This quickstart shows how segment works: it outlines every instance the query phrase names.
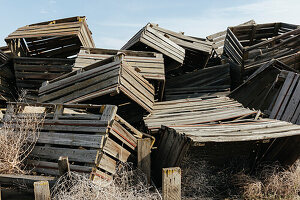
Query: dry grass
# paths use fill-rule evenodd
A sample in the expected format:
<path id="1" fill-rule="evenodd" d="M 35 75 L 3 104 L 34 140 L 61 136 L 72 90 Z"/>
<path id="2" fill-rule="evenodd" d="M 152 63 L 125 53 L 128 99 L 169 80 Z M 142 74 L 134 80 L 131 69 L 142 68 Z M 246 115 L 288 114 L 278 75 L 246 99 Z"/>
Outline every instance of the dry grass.
<path id="1" fill-rule="evenodd" d="M 238 173 L 240 174 L 235 175 L 237 185 L 241 188 L 243 199 L 256 199 L 271 200 L 275 199 L 290 200 L 300 199 L 300 166 L 299 161 L 296 163 L 297 167 L 290 169 L 284 169 L 277 164 L 263 166 L 254 176 L 247 175 L 243 173 Z"/>
<path id="2" fill-rule="evenodd" d="M 146 184 L 146 178 L 142 172 L 136 169 L 134 171 L 130 164 L 124 164 L 119 168 L 116 176 L 113 181 L 109 182 L 104 181 L 102 182 L 93 182 L 86 177 L 82 175 L 72 172 L 61 177 L 58 181 L 54 187 L 52 194 L 52 199 L 57 200 L 78 200 L 82 199 L 89 200 L 134 200 L 132 199 L 141 200 L 156 200 L 161 199 L 159 192 L 153 187 Z"/>
<path id="3" fill-rule="evenodd" d="M 33 114 L 26 114 L 18 115 L 20 108 L 14 109 L 12 107 L 8 107 L 2 126 L 0 129 L 0 173 L 7 174 L 25 174 L 24 165 L 24 161 L 28 156 L 34 147 L 38 138 L 39 134 L 39 130 L 43 122 L 43 118 L 41 115 Z"/>

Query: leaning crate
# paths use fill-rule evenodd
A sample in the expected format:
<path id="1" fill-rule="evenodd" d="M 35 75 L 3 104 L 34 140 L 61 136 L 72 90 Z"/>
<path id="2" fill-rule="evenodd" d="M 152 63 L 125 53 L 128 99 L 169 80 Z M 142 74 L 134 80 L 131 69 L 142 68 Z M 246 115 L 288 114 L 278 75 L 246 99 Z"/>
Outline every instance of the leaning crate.
<path id="1" fill-rule="evenodd" d="M 79 51 L 81 46 L 88 47 L 93 47 L 95 46 L 93 41 L 91 32 L 88 27 L 85 16 L 77 16 L 79 17 L 74 17 L 44 22 L 35 24 L 27 25 L 23 27 L 19 28 L 8 36 L 5 40 L 12 53 L 16 56 L 31 57 L 43 57 L 66 58 L 70 56 L 76 55 Z"/>
<path id="2" fill-rule="evenodd" d="M 56 79 L 46 82 L 44 84 L 39 90 L 39 95 L 38 102 L 65 103 L 78 103 L 109 104 L 118 105 L 119 109 L 117 110 L 127 110 L 122 116 L 128 117 L 128 115 L 132 109 L 146 111 L 151 113 L 154 100 L 154 87 L 145 79 L 128 65 L 126 61 L 124 61 L 124 54 L 119 54 L 117 55 L 95 63 L 78 70 L 65 75 L 61 76 Z"/>
<path id="3" fill-rule="evenodd" d="M 28 166 L 32 167 L 36 173 L 41 174 L 59 176 L 58 166 L 57 162 L 60 156 L 67 156 L 70 162 L 70 170 L 88 175 L 93 180 L 100 178 L 110 180 L 115 173 L 119 164 L 130 160 L 134 161 L 136 157 L 137 139 L 143 137 L 143 134 L 137 130 L 116 114 L 117 106 L 107 105 L 77 104 L 38 104 L 10 103 L 8 109 L 7 115 L 4 119 L 10 119 L 9 115 L 14 109 L 18 110 L 17 116 L 20 118 L 26 114 L 34 113 L 44 117 L 37 142 L 27 161 Z M 89 110 L 96 110 L 98 114 L 91 114 Z"/>
<path id="4" fill-rule="evenodd" d="M 299 45 L 300 43 L 300 26 L 296 25 L 289 24 L 283 23 L 270 23 L 266 24 L 259 24 L 230 27 L 227 30 L 227 34 L 225 40 L 224 49 L 224 53 L 226 57 L 227 57 L 242 67 L 247 75 L 251 74 L 253 72 L 263 64 L 272 59 L 282 57 L 294 53 L 298 52 L 300 49 Z"/>
<path id="5" fill-rule="evenodd" d="M 85 48 L 83 47 L 78 54 L 75 63 L 74 70 L 82 68 L 99 61 L 106 59 L 119 53 L 124 53 L 124 61 L 136 71 L 153 85 L 154 85 L 157 99 L 162 100 L 165 84 L 165 75 L 164 62 L 163 55 L 159 53 L 138 51 L 124 50 L 101 49 L 97 48 Z"/>

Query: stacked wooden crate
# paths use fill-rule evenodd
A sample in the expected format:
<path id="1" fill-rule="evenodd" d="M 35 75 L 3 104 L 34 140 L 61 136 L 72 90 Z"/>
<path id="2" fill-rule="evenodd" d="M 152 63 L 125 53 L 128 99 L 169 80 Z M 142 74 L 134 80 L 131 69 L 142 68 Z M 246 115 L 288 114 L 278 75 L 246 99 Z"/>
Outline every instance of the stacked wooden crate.
<path id="1" fill-rule="evenodd" d="M 184 35 L 184 33 L 183 32 L 179 33 L 174 32 L 160 27 L 156 24 L 151 23 L 150 26 L 159 33 L 163 35 L 178 45 L 185 49 L 185 55 L 184 62 L 182 67 L 184 71 L 191 71 L 195 69 L 200 69 L 205 67 L 211 55 L 212 51 L 212 43 L 209 41 L 205 39 L 194 37 Z"/>
<path id="2" fill-rule="evenodd" d="M 70 56 L 76 55 L 79 51 L 81 46 L 88 47 L 93 47 L 95 46 L 89 29 L 86 22 L 86 18 L 84 16 L 80 17 L 74 17 L 50 21 L 34 24 L 29 25 L 22 27 L 18 29 L 14 32 L 9 35 L 5 40 L 12 53 L 16 56 L 29 57 L 41 57 L 45 58 L 49 57 L 60 58 L 66 58 Z"/>
<path id="3" fill-rule="evenodd" d="M 157 31 L 153 28 L 153 24 L 148 23 L 145 27 L 144 27 L 125 44 L 121 49 L 124 50 L 150 51 L 156 51 L 162 53 L 165 57 L 165 66 L 166 72 L 176 69 L 180 67 L 181 67 L 184 62 L 185 54 L 185 49 L 181 47 L 174 42 Z"/>
<path id="4" fill-rule="evenodd" d="M 167 79 L 165 93 L 165 100 L 173 100 L 185 98 L 197 97 L 215 95 L 226 95 L 229 93 L 231 80 L 230 73 L 230 64 L 223 64 L 225 65 L 220 65 L 203 69 L 201 70 L 191 72 L 171 78 Z"/>
<path id="5" fill-rule="evenodd" d="M 133 105 L 146 111 L 151 112 L 154 101 L 154 87 L 145 79 L 127 64 L 124 60 L 124 54 L 119 54 L 114 56 L 87 66 L 83 68 L 47 82 L 39 89 L 39 102 L 68 103 L 100 103 L 104 104 L 108 103 L 117 105 L 121 108 L 125 109 L 132 105 Z"/>
<path id="6" fill-rule="evenodd" d="M 113 50 L 109 49 L 89 48 L 81 48 L 76 59 L 74 69 L 78 69 L 82 68 L 99 61 L 106 59 L 119 53 L 124 53 L 124 61 L 147 80 L 155 87 L 156 94 L 158 99 L 162 100 L 164 90 L 165 82 L 165 77 L 164 62 L 162 54 L 151 52 L 134 51 L 126 50 Z"/>
<path id="7" fill-rule="evenodd" d="M 69 72 L 72 72 L 73 65 L 74 63 L 74 59 L 68 59 L 46 58 L 42 58 L 20 57 L 16 57 L 13 59 L 16 82 L 20 94 L 22 90 L 26 90 L 26 93 L 25 97 L 28 102 L 36 102 L 38 95 L 38 90 L 42 85 L 43 82 L 51 80 Z"/>
<path id="8" fill-rule="evenodd" d="M 90 175 L 91 179 L 95 180 L 99 178 L 111 180 L 116 171 L 119 162 L 126 162 L 130 157 L 135 158 L 136 156 L 137 139 L 142 138 L 143 134 L 135 129 L 116 114 L 117 110 L 117 106 L 106 105 L 62 104 L 30 104 L 12 103 L 8 110 L 18 109 L 17 117 L 21 119 L 23 115 L 38 114 L 45 117 L 42 125 L 36 145 L 31 153 L 28 161 L 28 165 L 32 166 L 37 173 L 49 175 L 59 175 L 57 160 L 61 156 L 67 156 L 70 162 L 70 170 Z M 8 120 L 14 119 L 8 112 L 5 118 Z M 92 114 L 88 112 L 90 110 L 97 110 L 96 114 Z"/>
<path id="9" fill-rule="evenodd" d="M 10 101 L 14 101 L 17 97 L 15 85 L 15 78 L 14 73 L 12 68 L 13 68 L 12 64 L 11 59 L 7 54 L 0 50 L 0 106 L 2 107 L 6 107 L 6 102 Z"/>
<path id="10" fill-rule="evenodd" d="M 227 34 L 225 39 L 224 52 L 226 56 L 236 63 L 242 66 L 245 71 L 246 76 L 250 74 L 258 68 L 264 63 L 272 59 L 273 58 L 277 58 L 298 52 L 300 50 L 299 45 L 300 31 L 300 27 L 296 25 L 289 24 L 283 23 L 270 23 L 268 24 L 258 24 L 241 26 L 231 27 L 227 28 Z"/>
<path id="11" fill-rule="evenodd" d="M 221 31 L 213 34 L 206 37 L 206 39 L 212 42 L 213 42 L 213 54 L 216 54 L 216 56 L 221 57 L 221 56 L 223 53 L 224 43 L 227 32 L 227 30 L 223 31 Z M 249 20 L 251 21 L 248 21 L 238 25 L 238 26 L 249 25 L 256 24 L 254 20 Z"/>

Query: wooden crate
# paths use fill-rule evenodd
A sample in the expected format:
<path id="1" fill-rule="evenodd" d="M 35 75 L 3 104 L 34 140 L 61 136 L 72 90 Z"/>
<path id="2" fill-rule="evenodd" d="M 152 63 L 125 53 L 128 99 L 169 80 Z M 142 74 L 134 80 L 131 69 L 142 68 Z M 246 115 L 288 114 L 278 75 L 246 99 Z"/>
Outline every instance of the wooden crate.
<path id="1" fill-rule="evenodd" d="M 28 165 L 33 167 L 34 171 L 40 174 L 52 175 L 56 176 L 59 175 L 57 161 L 60 156 L 67 156 L 70 162 L 70 169 L 77 172 L 89 174 L 92 180 L 102 178 L 110 180 L 115 173 L 119 162 L 126 162 L 131 156 L 135 162 L 137 142 L 137 139 L 143 137 L 142 133 L 138 131 L 116 114 L 117 110 L 116 106 L 107 105 L 63 104 L 30 104 L 12 103 L 8 109 L 9 111 L 5 117 L 6 120 L 10 120 L 10 113 L 13 109 L 18 107 L 19 112 L 17 114 L 20 118 L 26 114 L 38 113 L 34 110 L 38 110 L 41 115 L 45 114 L 45 119 L 41 128 L 40 134 L 36 145 L 31 153 L 28 161 Z M 96 114 L 89 113 L 89 110 L 97 110 Z"/>
<path id="2" fill-rule="evenodd" d="M 230 64 L 223 64 L 225 65 L 220 65 L 203 69 L 197 71 L 191 72 L 181 75 L 167 79 L 166 83 L 165 96 L 165 100 L 173 100 L 186 98 L 197 97 L 209 96 L 214 95 L 225 95 L 229 93 L 231 81 L 230 72 Z"/>
<path id="3" fill-rule="evenodd" d="M 0 50 L 0 65 L 7 63 L 9 59 L 8 55 L 4 53 L 4 52 Z"/>
<path id="4" fill-rule="evenodd" d="M 185 71 L 191 71 L 195 69 L 200 69 L 205 67 L 211 55 L 212 51 L 212 42 L 202 38 L 193 37 L 184 35 L 184 33 L 183 32 L 177 33 L 160 27 L 156 24 L 151 23 L 150 26 L 159 33 L 163 35 L 178 45 L 185 49 L 185 55 L 184 62 L 182 68 Z"/>
<path id="5" fill-rule="evenodd" d="M 227 97 L 212 97 L 198 98 L 190 98 L 170 101 L 160 102 L 156 102 L 153 107 L 153 112 L 148 116 L 144 117 L 145 124 L 151 132 L 155 134 L 159 129 L 162 125 L 169 127 L 186 127 L 196 125 L 198 124 L 215 123 L 243 118 L 251 118 L 253 119 L 255 115 L 257 115 L 258 111 L 252 110 L 245 108 L 241 104 L 234 100 Z"/>
<path id="6" fill-rule="evenodd" d="M 16 82 L 19 92 L 22 90 L 27 90 L 27 94 L 26 96 L 28 101 L 36 102 L 38 95 L 38 90 L 42 85 L 43 82 L 51 80 L 56 78 L 62 75 L 67 73 L 72 72 L 73 65 L 74 63 L 74 59 L 68 59 L 46 58 L 42 58 L 20 57 L 16 57 L 13 59 Z"/>
<path id="7" fill-rule="evenodd" d="M 154 87 L 127 64 L 124 60 L 124 54 L 119 54 L 117 55 L 85 67 L 81 69 L 62 76 L 56 79 L 46 82 L 39 90 L 39 102 L 68 103 L 96 102 L 105 104 L 108 103 L 116 105 L 128 105 L 127 102 L 138 106 L 151 113 L 154 100 Z"/>
<path id="8" fill-rule="evenodd" d="M 227 30 L 223 31 L 221 31 L 213 34 L 206 37 L 206 39 L 212 42 L 213 42 L 213 56 L 214 54 L 220 58 L 223 53 L 224 43 L 227 32 Z M 251 21 L 248 21 L 238 25 L 239 26 L 247 25 L 251 25 L 256 24 L 254 20 L 249 20 Z"/>
<path id="9" fill-rule="evenodd" d="M 277 96 L 275 96 L 275 101 L 270 104 L 269 108 L 270 118 L 277 119 L 294 123 L 295 124 L 299 124 L 300 126 L 300 76 L 298 73 L 283 71 L 282 73 L 281 71 L 281 76 L 285 76 L 286 77 L 279 91 Z"/>
<path id="10" fill-rule="evenodd" d="M 300 52 L 296 52 L 298 53 L 288 55 L 283 57 L 278 58 L 278 60 L 292 68 L 298 71 L 299 73 L 300 71 Z"/>
<path id="11" fill-rule="evenodd" d="M 258 65 L 268 61 L 273 58 L 277 58 L 298 52 L 300 49 L 299 45 L 300 43 L 300 27 L 296 25 L 289 24 L 283 23 L 270 23 L 268 24 L 258 24 L 242 26 L 230 27 L 227 30 L 227 34 L 225 39 L 224 50 L 225 55 L 230 59 L 236 63 L 242 66 L 245 71 L 245 74 L 248 75 L 262 65 Z"/>
<path id="12" fill-rule="evenodd" d="M 5 40 L 8 46 L 12 52 L 15 56 L 30 57 L 43 57 L 66 58 L 74 55 L 78 53 L 81 46 L 88 47 L 95 47 L 90 31 L 86 22 L 86 18 L 84 16 L 80 17 L 74 17 L 44 22 L 25 26 L 18 29 L 14 32 L 9 35 Z"/>
<path id="13" fill-rule="evenodd" d="M 270 105 L 274 103 L 274 99 L 276 97 L 286 78 L 286 75 L 280 73 L 285 70 L 291 71 L 295 70 L 280 62 L 276 60 L 273 60 L 268 63 L 264 65 L 256 71 L 241 85 L 230 93 L 229 97 L 234 99 L 243 104 L 244 107 L 252 108 L 263 111 L 267 114 L 269 109 Z"/>
<path id="14" fill-rule="evenodd" d="M 153 24 L 148 23 L 145 27 L 144 27 L 129 40 L 121 49 L 124 50 L 148 51 L 156 51 L 162 53 L 164 56 L 165 66 L 166 72 L 176 69 L 180 67 L 181 67 L 184 62 L 185 54 L 185 49 L 175 43 L 168 38 L 161 34 L 153 28 Z"/>
<path id="15" fill-rule="evenodd" d="M 155 86 L 156 95 L 159 100 L 162 100 L 164 90 L 165 82 L 165 77 L 164 62 L 162 54 L 151 52 L 134 51 L 126 50 L 98 49 L 100 48 L 81 48 L 76 59 L 74 69 L 79 69 L 99 61 L 106 59 L 119 53 L 125 53 L 124 60 L 130 66 L 147 80 Z"/>

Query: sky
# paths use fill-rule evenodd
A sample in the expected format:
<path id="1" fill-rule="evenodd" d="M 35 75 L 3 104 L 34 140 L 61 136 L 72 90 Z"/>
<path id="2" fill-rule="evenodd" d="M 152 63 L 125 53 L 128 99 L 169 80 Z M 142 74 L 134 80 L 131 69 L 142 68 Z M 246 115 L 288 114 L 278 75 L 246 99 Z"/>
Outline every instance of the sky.
<path id="1" fill-rule="evenodd" d="M 300 4 L 299 0 L 205 0 L 173 0 L 169 1 L 163 0 L 150 0 L 146 1 L 140 0 L 79 0 L 0 0 L 0 47 L 5 45 L 4 39 L 9 34 L 18 28 L 29 24 L 63 18 L 77 16 L 86 16 L 88 25 L 91 31 L 96 47 L 100 48 L 119 49 L 139 30 L 149 22 L 155 23 L 164 28 L 179 32 L 183 32 L 187 35 L 198 37 L 205 37 L 216 32 L 224 30 L 229 26 L 233 26 L 253 19 L 258 23 L 281 22 L 296 24 L 300 24 Z"/>

